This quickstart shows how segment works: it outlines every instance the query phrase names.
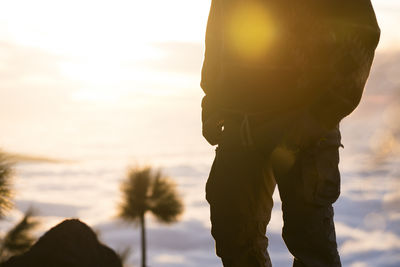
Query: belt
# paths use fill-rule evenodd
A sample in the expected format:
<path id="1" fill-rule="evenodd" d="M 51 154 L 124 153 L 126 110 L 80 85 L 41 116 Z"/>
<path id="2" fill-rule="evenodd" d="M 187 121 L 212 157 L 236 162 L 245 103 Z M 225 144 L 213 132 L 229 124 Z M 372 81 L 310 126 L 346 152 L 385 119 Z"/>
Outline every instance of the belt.
<path id="1" fill-rule="evenodd" d="M 223 115 L 224 121 L 224 127 L 236 127 L 238 128 L 242 145 L 246 149 L 255 149 L 255 144 L 252 132 L 252 124 L 264 123 L 268 120 L 268 116 L 272 116 L 272 112 L 267 111 L 259 112 L 246 112 L 238 110 L 228 109 L 222 109 L 221 111 Z"/>

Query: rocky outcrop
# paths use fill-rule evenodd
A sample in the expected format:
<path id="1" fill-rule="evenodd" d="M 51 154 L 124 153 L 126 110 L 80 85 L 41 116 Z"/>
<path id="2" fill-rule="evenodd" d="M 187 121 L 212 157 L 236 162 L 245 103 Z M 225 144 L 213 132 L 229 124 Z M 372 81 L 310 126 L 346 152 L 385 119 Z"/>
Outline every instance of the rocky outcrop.
<path id="1" fill-rule="evenodd" d="M 122 267 L 121 261 L 115 252 L 111 249 L 99 242 L 97 236 L 91 228 L 77 219 L 66 220 L 51 229 L 46 233 L 33 245 L 29 251 L 21 255 L 12 257 L 6 262 L 0 265 L 2 267 Z"/>

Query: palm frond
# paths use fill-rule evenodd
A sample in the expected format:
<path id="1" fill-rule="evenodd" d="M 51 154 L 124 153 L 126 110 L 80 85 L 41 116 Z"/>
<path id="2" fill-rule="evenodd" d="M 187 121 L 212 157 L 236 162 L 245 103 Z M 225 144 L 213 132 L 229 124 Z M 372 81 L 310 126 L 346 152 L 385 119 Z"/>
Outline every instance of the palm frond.
<path id="1" fill-rule="evenodd" d="M 144 214 L 148 208 L 148 202 L 147 204 L 148 194 L 151 184 L 151 168 L 147 167 L 141 168 L 137 167 L 129 170 L 127 180 L 124 181 L 121 186 L 122 195 L 122 202 L 119 208 L 119 215 L 120 217 L 129 221 L 136 221 L 140 218 L 141 214 Z"/>
<path id="2" fill-rule="evenodd" d="M 177 221 L 178 217 L 183 211 L 183 205 L 182 201 L 177 192 L 175 183 L 167 178 L 157 174 L 155 181 L 153 182 L 152 193 L 151 197 L 150 197 L 152 205 L 150 209 L 155 217 L 161 222 L 167 223 L 171 223 Z"/>
<path id="3" fill-rule="evenodd" d="M 155 171 L 150 167 L 137 167 L 129 170 L 127 179 L 122 183 L 121 188 L 123 195 L 123 201 L 120 207 L 119 216 L 124 219 L 137 222 L 141 215 L 145 213 L 150 210 L 153 214 L 160 222 L 169 223 L 176 221 L 178 217 L 183 211 L 183 203 L 176 190 L 176 185 L 159 170 Z"/>
<path id="4" fill-rule="evenodd" d="M 13 205 L 11 200 L 12 198 L 11 181 L 13 173 L 13 171 L 12 164 L 4 153 L 0 151 L 0 218 L 4 217 L 5 213 L 11 209 Z"/>
<path id="5" fill-rule="evenodd" d="M 2 259 L 7 258 L 13 255 L 19 254 L 24 252 L 30 248 L 36 239 L 33 237 L 32 232 L 39 223 L 37 219 L 34 216 L 33 209 L 29 209 L 25 214 L 21 221 L 20 221 L 10 230 L 6 234 L 1 245 L 0 254 Z"/>

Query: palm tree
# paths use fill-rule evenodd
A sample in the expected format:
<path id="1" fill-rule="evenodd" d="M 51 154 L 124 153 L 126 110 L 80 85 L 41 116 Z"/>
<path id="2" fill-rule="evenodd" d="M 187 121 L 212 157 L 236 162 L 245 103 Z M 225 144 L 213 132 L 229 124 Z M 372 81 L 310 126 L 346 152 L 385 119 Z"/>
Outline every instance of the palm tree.
<path id="1" fill-rule="evenodd" d="M 177 221 L 179 216 L 183 211 L 183 204 L 181 199 L 177 194 L 175 184 L 169 179 L 162 174 L 160 170 L 153 171 L 151 167 L 137 167 L 129 170 L 127 178 L 122 184 L 121 189 L 123 196 L 122 204 L 120 206 L 119 217 L 130 222 L 135 222 L 140 224 L 141 230 L 142 267 L 146 267 L 146 245 L 145 222 L 145 214 L 150 211 L 160 223 L 171 223 Z"/>
<path id="2" fill-rule="evenodd" d="M 24 252 L 32 245 L 35 240 L 32 234 L 32 230 L 38 225 L 38 222 L 34 215 L 33 209 L 29 209 L 25 214 L 23 218 L 4 235 L 0 239 L 0 262 L 4 261 L 11 256 Z M 13 174 L 13 164 L 5 153 L 0 150 L 0 219 L 4 218 L 7 212 L 13 207 L 12 198 L 13 196 L 11 187 L 11 182 Z"/>
<path id="3" fill-rule="evenodd" d="M 12 198 L 11 181 L 13 173 L 12 164 L 6 155 L 0 150 L 0 218 L 4 217 L 6 212 L 10 210 L 12 207 Z"/>

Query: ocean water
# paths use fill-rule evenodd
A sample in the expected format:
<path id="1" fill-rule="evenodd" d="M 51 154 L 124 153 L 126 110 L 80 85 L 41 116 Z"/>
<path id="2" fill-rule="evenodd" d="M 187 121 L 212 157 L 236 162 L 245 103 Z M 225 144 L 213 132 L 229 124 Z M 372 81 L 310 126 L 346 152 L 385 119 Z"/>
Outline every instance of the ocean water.
<path id="1" fill-rule="evenodd" d="M 136 226 L 122 221 L 116 217 L 118 204 L 122 200 L 119 188 L 129 166 L 148 164 L 162 169 L 165 174 L 175 181 L 185 204 L 185 211 L 178 223 L 167 225 L 159 224 L 151 215 L 147 215 L 148 226 L 147 230 L 149 266 L 172 267 L 222 266 L 215 254 L 214 243 L 210 234 L 209 211 L 204 196 L 204 187 L 214 155 L 214 148 L 208 145 L 201 135 L 200 114 L 201 89 L 192 84 L 191 89 L 158 94 L 132 93 L 112 104 L 98 102 L 80 98 L 54 105 L 52 111 L 14 115 L 3 130 L 1 144 L 7 150 L 47 156 L 53 158 L 60 159 L 60 163 L 40 162 L 20 162 L 16 167 L 17 172 L 14 180 L 16 208 L 0 226 L 3 231 L 21 217 L 23 211 L 31 207 L 35 208 L 42 223 L 37 235 L 66 218 L 79 218 L 98 231 L 103 242 L 117 250 L 131 246 L 132 250 L 128 263 L 132 266 L 140 266 L 140 233 Z M 398 56 L 382 54 L 377 57 L 371 77 L 359 108 L 341 124 L 344 148 L 341 152 L 342 193 L 335 205 L 336 227 L 339 249 L 345 267 L 400 267 L 400 160 L 398 156 L 399 120 L 396 111 L 398 100 L 397 93 Z M 272 220 L 268 228 L 269 250 L 274 266 L 281 267 L 290 266 L 292 259 L 281 238 L 282 225 L 279 196 L 274 194 L 275 204 Z"/>

